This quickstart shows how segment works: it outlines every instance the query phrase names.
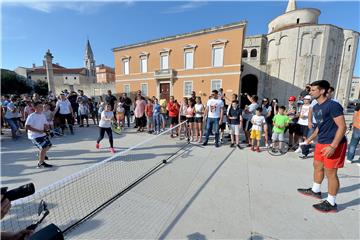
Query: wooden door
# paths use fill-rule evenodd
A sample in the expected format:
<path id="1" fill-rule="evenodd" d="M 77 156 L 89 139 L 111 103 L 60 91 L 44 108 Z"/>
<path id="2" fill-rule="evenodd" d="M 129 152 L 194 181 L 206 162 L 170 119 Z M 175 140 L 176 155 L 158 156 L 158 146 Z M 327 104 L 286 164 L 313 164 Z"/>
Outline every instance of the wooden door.
<path id="1" fill-rule="evenodd" d="M 160 83 L 160 99 L 166 99 L 167 101 L 168 102 L 169 102 L 170 96 L 170 83 Z"/>

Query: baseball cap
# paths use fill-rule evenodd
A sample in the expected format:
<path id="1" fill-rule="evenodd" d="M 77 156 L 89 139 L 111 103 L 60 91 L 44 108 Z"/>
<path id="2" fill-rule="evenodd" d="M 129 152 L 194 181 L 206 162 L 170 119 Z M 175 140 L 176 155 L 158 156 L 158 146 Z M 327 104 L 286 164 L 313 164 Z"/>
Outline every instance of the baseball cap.
<path id="1" fill-rule="evenodd" d="M 294 96 L 290 96 L 288 100 L 291 101 L 295 101 L 296 99 L 296 97 Z"/>
<path id="2" fill-rule="evenodd" d="M 311 100 L 311 96 L 310 95 L 306 95 L 304 98 L 304 99 Z"/>

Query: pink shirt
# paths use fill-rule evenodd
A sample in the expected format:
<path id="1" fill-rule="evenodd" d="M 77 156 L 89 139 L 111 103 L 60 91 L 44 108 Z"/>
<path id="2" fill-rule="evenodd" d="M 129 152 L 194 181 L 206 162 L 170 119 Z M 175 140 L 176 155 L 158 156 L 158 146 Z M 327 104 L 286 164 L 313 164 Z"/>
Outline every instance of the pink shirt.
<path id="1" fill-rule="evenodd" d="M 145 109 L 146 104 L 144 100 L 136 100 L 136 106 L 134 112 L 135 117 L 138 118 L 142 117 L 144 115 Z"/>

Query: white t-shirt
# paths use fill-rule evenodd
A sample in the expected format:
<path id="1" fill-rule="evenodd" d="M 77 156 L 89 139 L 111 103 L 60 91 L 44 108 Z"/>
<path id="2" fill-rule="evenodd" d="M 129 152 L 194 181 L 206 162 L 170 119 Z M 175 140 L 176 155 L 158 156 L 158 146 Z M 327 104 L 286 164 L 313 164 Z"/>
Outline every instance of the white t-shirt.
<path id="1" fill-rule="evenodd" d="M 312 101 L 310 105 L 311 110 L 317 103 L 318 103 L 316 99 L 312 100 Z M 316 118 L 315 120 L 314 113 L 312 117 L 312 122 L 315 123 L 316 123 Z"/>
<path id="2" fill-rule="evenodd" d="M 39 130 L 44 130 L 44 125 L 47 125 L 48 123 L 45 114 L 41 113 L 37 113 L 33 112 L 35 113 L 30 114 L 27 119 L 25 123 L 25 125 L 30 125 L 30 126 Z M 34 139 L 40 137 L 42 137 L 46 135 L 45 133 L 33 132 L 35 131 L 28 130 L 27 135 L 28 133 L 28 139 Z"/>
<path id="3" fill-rule="evenodd" d="M 99 127 L 106 128 L 111 128 L 111 123 L 112 119 L 114 116 L 113 112 L 111 111 L 103 111 L 101 114 L 101 120 L 99 122 Z M 103 118 L 106 118 L 110 120 L 106 120 Z"/>
<path id="4" fill-rule="evenodd" d="M 264 116 L 260 115 L 261 116 L 254 115 L 251 120 L 252 123 L 253 121 L 252 130 L 257 130 L 262 131 L 262 125 L 266 123 Z"/>
<path id="5" fill-rule="evenodd" d="M 243 111 L 243 118 L 245 118 L 247 120 L 251 120 L 254 115 L 255 115 L 256 109 L 256 107 L 257 109 L 259 105 L 256 103 L 252 103 L 247 107 L 247 111 L 249 112 Z"/>
<path id="6" fill-rule="evenodd" d="M 304 116 L 303 118 L 299 117 L 298 124 L 305 126 L 308 126 L 308 117 L 310 106 L 311 105 L 304 105 L 301 107 L 300 114 L 298 115 L 302 116 L 300 115 Z"/>
<path id="7" fill-rule="evenodd" d="M 211 99 L 207 102 L 207 106 L 209 110 L 208 113 L 208 118 L 220 118 L 221 108 L 224 107 L 224 104 L 222 100 L 220 99 Z"/>
<path id="8" fill-rule="evenodd" d="M 71 105 L 70 101 L 66 99 L 67 100 L 61 101 L 63 100 L 58 100 L 56 104 L 56 108 L 57 106 L 60 110 L 59 113 L 62 114 L 69 114 L 71 113 L 70 109 Z"/>
<path id="9" fill-rule="evenodd" d="M 203 104 L 195 104 L 195 117 L 202 117 L 204 112 L 204 108 Z M 202 114 L 201 114 L 197 112 L 202 112 Z"/>

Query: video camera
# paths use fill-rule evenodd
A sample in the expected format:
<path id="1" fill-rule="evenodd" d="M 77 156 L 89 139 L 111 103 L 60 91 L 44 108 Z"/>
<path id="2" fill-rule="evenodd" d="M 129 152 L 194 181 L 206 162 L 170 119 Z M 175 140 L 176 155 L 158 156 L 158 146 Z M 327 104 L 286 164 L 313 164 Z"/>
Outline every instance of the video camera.
<path id="1" fill-rule="evenodd" d="M 32 195 L 35 191 L 35 187 L 33 183 L 29 183 L 21 186 L 17 188 L 13 189 L 9 191 L 7 189 L 9 188 L 5 187 L 2 187 L 1 190 L 1 195 L 2 195 L 10 201 L 13 201 L 22 198 Z"/>

